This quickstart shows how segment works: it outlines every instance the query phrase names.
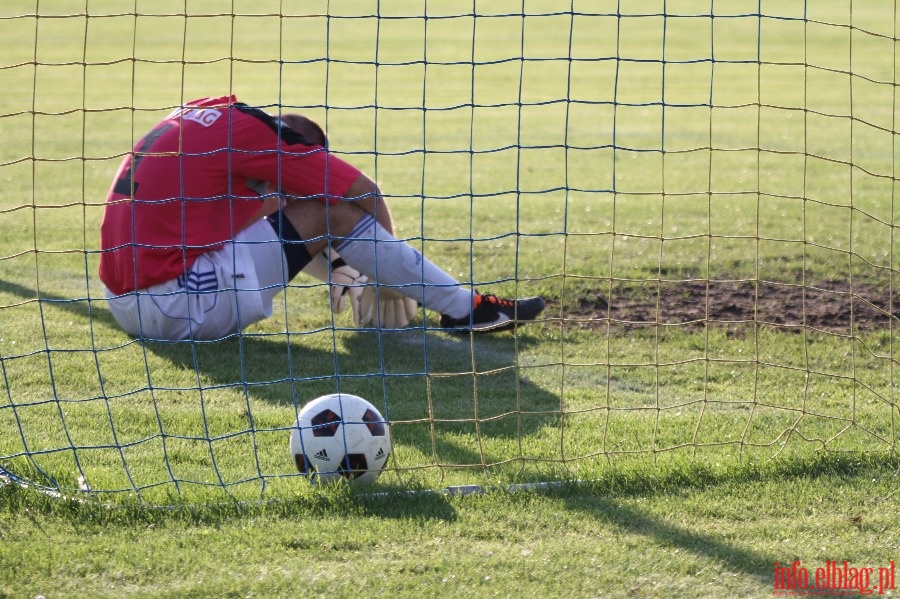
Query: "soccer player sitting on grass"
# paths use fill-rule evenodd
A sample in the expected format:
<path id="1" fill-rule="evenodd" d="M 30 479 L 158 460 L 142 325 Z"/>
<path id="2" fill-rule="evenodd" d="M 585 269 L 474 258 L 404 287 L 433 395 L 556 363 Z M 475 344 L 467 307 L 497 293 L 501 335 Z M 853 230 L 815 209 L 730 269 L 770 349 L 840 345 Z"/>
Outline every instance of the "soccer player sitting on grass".
<path id="1" fill-rule="evenodd" d="M 328 151 L 326 135 L 315 122 L 295 114 L 276 117 L 241 103 L 233 96 L 195 100 L 174 111 L 134 145 L 134 151 L 125 157 L 108 194 L 101 229 L 100 274 L 113 316 L 126 332 L 136 336 L 163 339 L 215 339 L 231 334 L 271 315 L 273 299 L 301 270 L 330 284 L 332 309 L 342 311 L 349 297 L 356 325 L 402 329 L 416 316 L 419 304 L 440 314 L 440 327 L 453 330 L 484 331 L 507 329 L 536 318 L 545 306 L 541 297 L 509 300 L 467 289 L 409 245 L 395 238 L 391 213 L 376 184 L 361 171 Z"/>

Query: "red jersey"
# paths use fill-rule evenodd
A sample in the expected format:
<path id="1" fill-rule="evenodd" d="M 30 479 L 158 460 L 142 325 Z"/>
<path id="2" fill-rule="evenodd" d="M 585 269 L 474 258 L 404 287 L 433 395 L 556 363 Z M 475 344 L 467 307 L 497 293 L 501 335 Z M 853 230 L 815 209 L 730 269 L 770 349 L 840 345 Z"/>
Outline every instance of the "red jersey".
<path id="1" fill-rule="evenodd" d="M 136 144 L 133 151 L 123 161 L 108 194 L 100 234 L 101 239 L 100 278 L 110 291 L 118 295 L 171 280 L 187 271 L 199 255 L 223 247 L 260 209 L 263 200 L 246 186 L 249 178 L 275 183 L 285 194 L 331 201 L 341 199 L 361 171 L 329 153 L 321 146 L 309 145 L 301 135 L 260 110 L 241 104 L 233 96 L 195 100 L 174 111 Z"/>

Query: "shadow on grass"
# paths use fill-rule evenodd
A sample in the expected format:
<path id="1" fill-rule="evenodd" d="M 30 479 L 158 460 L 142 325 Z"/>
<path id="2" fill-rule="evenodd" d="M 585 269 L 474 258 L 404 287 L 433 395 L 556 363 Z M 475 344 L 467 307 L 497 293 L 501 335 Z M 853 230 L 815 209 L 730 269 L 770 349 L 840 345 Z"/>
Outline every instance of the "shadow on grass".
<path id="1" fill-rule="evenodd" d="M 663 517 L 652 514 L 637 506 L 628 504 L 628 500 L 670 494 L 698 493 L 711 488 L 733 487 L 733 495 L 740 496 L 747 492 L 742 486 L 771 481 L 786 485 L 802 480 L 837 479 L 855 479 L 862 481 L 876 472 L 891 474 L 896 477 L 900 468 L 900 457 L 895 453 L 865 454 L 838 454 L 822 452 L 805 458 L 794 458 L 755 464 L 737 464 L 723 469 L 688 460 L 683 466 L 667 470 L 646 466 L 637 471 L 613 469 L 597 480 L 582 484 L 568 484 L 553 488 L 552 495 L 559 498 L 567 510 L 589 514 L 600 521 L 608 523 L 624 533 L 648 538 L 656 545 L 684 551 L 750 576 L 769 586 L 773 584 L 773 567 L 776 561 L 784 561 L 784 555 L 772 555 L 742 547 L 719 536 L 675 524 Z"/>
<path id="2" fill-rule="evenodd" d="M 574 500 L 566 503 L 568 509 L 587 512 L 598 519 L 616 527 L 622 533 L 646 538 L 655 546 L 670 548 L 696 556 L 698 569 L 703 569 L 709 562 L 716 571 L 722 572 L 717 565 L 723 565 L 731 570 L 741 572 L 754 578 L 761 584 L 773 584 L 772 569 L 775 562 L 782 558 L 750 549 L 743 548 L 718 536 L 698 531 L 669 522 L 662 518 L 645 512 L 638 507 L 625 505 L 606 498 L 594 498 L 590 501 Z"/>
<path id="3" fill-rule="evenodd" d="M 217 342 L 175 342 L 143 341 L 144 348 L 174 364 L 202 375 L 205 386 L 239 389 L 248 401 L 248 411 L 256 400 L 299 411 L 307 402 L 322 395 L 339 392 L 355 394 L 370 400 L 392 424 L 393 443 L 411 447 L 435 463 L 453 467 L 480 468 L 519 457 L 505 453 L 518 439 L 558 423 L 561 408 L 559 396 L 544 390 L 520 376 L 517 364 L 517 350 L 523 343 L 508 334 L 474 339 L 451 336 L 422 328 L 397 331 L 356 330 L 327 328 L 317 331 L 257 335 L 245 333 Z M 398 464 L 401 468 L 422 464 Z"/>
<path id="4" fill-rule="evenodd" d="M 291 425 L 291 415 L 313 398 L 338 391 L 360 395 L 375 404 L 394 425 L 391 433 L 395 443 L 412 449 L 426 467 L 481 468 L 518 459 L 516 441 L 543 428 L 557 426 L 561 409 L 559 397 L 538 387 L 519 374 L 518 353 L 538 342 L 523 329 L 517 336 L 508 332 L 486 335 L 450 334 L 421 326 L 395 331 L 333 327 L 326 321 L 319 330 L 245 332 L 217 341 L 185 341 L 137 340 L 143 350 L 196 377 L 196 393 L 227 390 L 244 398 L 245 406 L 235 406 L 251 417 L 260 403 L 285 408 L 284 426 Z M 0 290 L 34 302 L 36 307 L 52 305 L 55 310 L 64 310 L 81 320 L 87 319 L 92 327 L 117 331 L 119 327 L 105 305 L 106 299 L 68 298 L 0 280 Z M 164 389 L 166 380 L 154 380 L 153 384 Z M 134 368 L 151 370 L 146 364 L 134 363 Z M 419 463 L 403 463 L 400 467 L 423 466 Z"/>
<path id="5" fill-rule="evenodd" d="M 39 292 L 33 288 L 25 286 L 6 280 L 0 279 L 0 292 L 7 293 L 20 297 L 24 301 L 36 301 L 40 303 L 46 303 L 69 312 L 75 316 L 88 319 L 92 325 L 96 323 L 113 328 L 120 328 L 106 306 L 107 300 L 103 298 L 71 298 L 44 291 Z"/>
<path id="6" fill-rule="evenodd" d="M 669 496 L 677 499 L 687 493 L 698 494 L 709 488 L 723 489 L 724 501 L 733 496 L 741 503 L 754 484 L 772 482 L 787 485 L 805 480 L 832 486 L 843 480 L 864 487 L 872 477 L 898 476 L 900 458 L 896 454 L 848 455 L 822 454 L 804 458 L 725 468 L 708 466 L 689 461 L 670 469 L 658 469 L 648 460 L 639 468 L 611 468 L 592 482 L 548 485 L 523 495 L 502 490 L 487 491 L 496 495 L 485 504 L 470 496 L 430 491 L 363 492 L 343 486 L 309 492 L 293 498 L 264 502 L 225 502 L 208 505 L 195 505 L 177 500 L 164 508 L 153 508 L 136 501 L 110 506 L 101 502 L 54 498 L 14 485 L 0 485 L 0 509 L 31 518 L 36 514 L 52 515 L 80 526 L 101 526 L 128 529 L 157 525 L 176 525 L 220 527 L 258 517 L 281 519 L 291 523 L 314 519 L 374 517 L 384 519 L 458 522 L 462 512 L 495 510 L 504 505 L 512 518 L 523 500 L 533 510 L 536 501 L 546 508 L 548 527 L 557 526 L 554 514 L 564 510 L 585 514 L 621 534 L 646 539 L 651 547 L 676 550 L 719 572 L 732 572 L 747 576 L 766 589 L 773 585 L 773 564 L 785 557 L 752 549 L 709 531 L 710 522 L 698 522 L 696 526 L 674 523 L 670 517 L 653 513 L 651 508 L 635 505 L 630 499 Z M 311 535 L 298 535 L 287 541 L 286 549 L 321 548 L 321 538 Z M 475 515 L 464 518 L 470 523 Z"/>

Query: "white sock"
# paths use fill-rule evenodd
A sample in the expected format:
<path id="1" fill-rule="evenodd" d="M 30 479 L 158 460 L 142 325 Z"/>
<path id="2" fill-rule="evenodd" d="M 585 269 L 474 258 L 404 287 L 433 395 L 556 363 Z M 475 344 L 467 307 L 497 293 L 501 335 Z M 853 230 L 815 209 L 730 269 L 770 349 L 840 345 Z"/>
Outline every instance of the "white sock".
<path id="1" fill-rule="evenodd" d="M 336 248 L 347 264 L 377 283 L 393 287 L 398 292 L 419 302 L 428 309 L 453 318 L 464 318 L 472 312 L 474 291 L 464 288 L 452 277 L 425 258 L 411 246 L 397 239 L 386 230 L 370 215 L 365 215 L 347 238 Z"/>

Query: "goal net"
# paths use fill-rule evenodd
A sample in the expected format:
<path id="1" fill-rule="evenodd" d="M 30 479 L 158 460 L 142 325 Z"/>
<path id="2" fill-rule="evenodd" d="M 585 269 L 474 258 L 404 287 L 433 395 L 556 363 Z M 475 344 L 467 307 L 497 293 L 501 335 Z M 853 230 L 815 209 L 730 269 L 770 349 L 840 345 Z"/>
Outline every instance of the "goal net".
<path id="1" fill-rule="evenodd" d="M 0 181 L 0 478 L 67 494 L 90 493 L 165 503 L 175 494 L 203 501 L 222 494 L 243 498 L 286 496 L 305 484 L 287 450 L 291 429 L 304 404 L 335 391 L 365 397 L 389 419 L 393 450 L 378 486 L 409 488 L 521 483 L 590 477 L 619 459 L 739 461 L 825 452 L 895 452 L 897 447 L 895 245 L 898 144 L 896 2 L 715 1 L 500 1 L 326 0 L 305 2 L 166 0 L 5 0 L 1 6 Z M 464 284 L 506 297 L 543 296 L 548 306 L 537 323 L 489 336 L 441 332 L 436 315 L 422 313 L 403 330 L 356 329 L 347 314 L 331 314 L 327 285 L 301 275 L 276 296 L 273 316 L 215 342 L 135 339 L 117 326 L 98 277 L 99 231 L 107 191 L 121 161 L 161 118 L 198 97 L 230 95 L 269 113 L 302 112 L 327 128 L 331 151 L 377 179 L 392 208 L 399 236 Z"/>

